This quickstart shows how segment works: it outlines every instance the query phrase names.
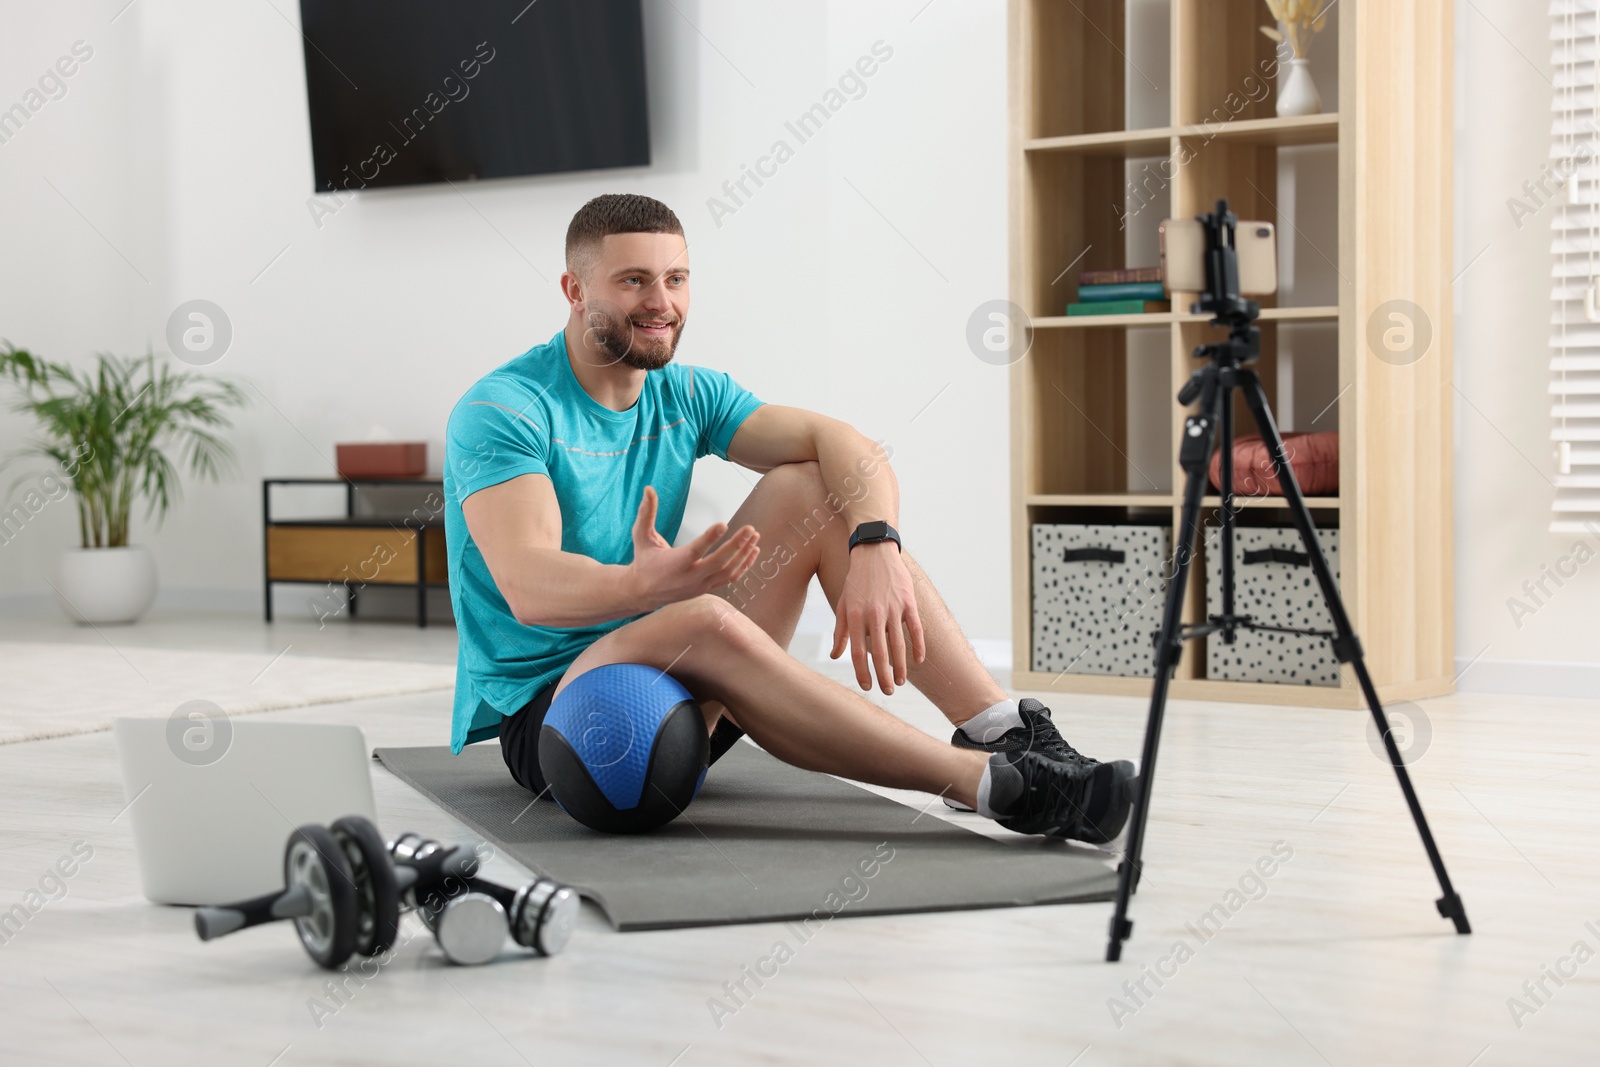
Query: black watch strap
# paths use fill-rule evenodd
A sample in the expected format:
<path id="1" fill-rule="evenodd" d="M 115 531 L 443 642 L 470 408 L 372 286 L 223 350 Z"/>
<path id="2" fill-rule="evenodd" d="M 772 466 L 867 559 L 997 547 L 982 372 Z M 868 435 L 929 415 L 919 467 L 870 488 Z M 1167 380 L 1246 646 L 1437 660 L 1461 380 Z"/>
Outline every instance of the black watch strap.
<path id="1" fill-rule="evenodd" d="M 903 550 L 899 533 L 885 521 L 862 522 L 852 534 L 849 541 L 849 549 L 853 550 L 859 543 L 875 543 L 887 540 L 895 541 L 897 549 Z"/>

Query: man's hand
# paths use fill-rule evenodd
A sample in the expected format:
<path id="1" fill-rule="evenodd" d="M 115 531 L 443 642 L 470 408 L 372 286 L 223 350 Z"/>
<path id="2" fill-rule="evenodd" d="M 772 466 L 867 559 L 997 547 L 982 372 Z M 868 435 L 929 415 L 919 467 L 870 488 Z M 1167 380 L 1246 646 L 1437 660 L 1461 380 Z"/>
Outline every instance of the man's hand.
<path id="1" fill-rule="evenodd" d="M 837 660 L 848 640 L 858 682 L 863 690 L 871 689 L 868 654 L 874 659 L 880 685 L 886 696 L 893 693 L 895 685 L 906 685 L 906 645 L 902 628 L 910 634 L 915 663 L 926 660 L 924 635 L 915 597 L 913 580 L 896 544 L 885 541 L 859 545 L 851 552 L 845 587 L 837 603 L 834 645 L 829 657 Z"/>
<path id="2" fill-rule="evenodd" d="M 633 589 L 652 611 L 663 605 L 709 592 L 738 579 L 757 560 L 759 533 L 747 523 L 714 552 L 706 556 L 707 551 L 727 529 L 727 523 L 716 523 L 687 545 L 674 549 L 655 528 L 658 498 L 654 487 L 647 485 L 633 527 L 634 557 L 628 569 Z"/>

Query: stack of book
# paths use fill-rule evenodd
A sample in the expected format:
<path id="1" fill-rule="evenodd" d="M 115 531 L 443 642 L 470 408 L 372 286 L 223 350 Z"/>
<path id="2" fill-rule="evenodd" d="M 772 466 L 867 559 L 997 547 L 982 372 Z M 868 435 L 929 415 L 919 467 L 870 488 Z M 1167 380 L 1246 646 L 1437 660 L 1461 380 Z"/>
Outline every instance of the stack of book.
<path id="1" fill-rule="evenodd" d="M 1085 271 L 1079 274 L 1078 301 L 1067 306 L 1066 313 L 1070 316 L 1153 313 L 1170 311 L 1171 306 L 1163 287 L 1160 267 L 1123 269 Z"/>

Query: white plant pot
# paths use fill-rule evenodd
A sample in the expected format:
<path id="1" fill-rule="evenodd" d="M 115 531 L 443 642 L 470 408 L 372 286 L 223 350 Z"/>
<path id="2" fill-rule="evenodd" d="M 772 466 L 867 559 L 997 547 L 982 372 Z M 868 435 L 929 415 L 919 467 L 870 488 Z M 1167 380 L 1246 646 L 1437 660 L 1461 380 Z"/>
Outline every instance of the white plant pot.
<path id="1" fill-rule="evenodd" d="M 1318 114 L 1322 109 L 1320 97 L 1308 67 L 1308 59 L 1295 58 L 1288 61 L 1287 70 L 1279 84 L 1275 113 L 1280 117 L 1288 117 Z"/>
<path id="2" fill-rule="evenodd" d="M 72 548 L 64 550 L 58 562 L 55 584 L 56 599 L 68 618 L 79 623 L 126 623 L 135 621 L 150 608 L 157 591 L 158 577 L 154 559 L 142 545 L 124 547 Z"/>

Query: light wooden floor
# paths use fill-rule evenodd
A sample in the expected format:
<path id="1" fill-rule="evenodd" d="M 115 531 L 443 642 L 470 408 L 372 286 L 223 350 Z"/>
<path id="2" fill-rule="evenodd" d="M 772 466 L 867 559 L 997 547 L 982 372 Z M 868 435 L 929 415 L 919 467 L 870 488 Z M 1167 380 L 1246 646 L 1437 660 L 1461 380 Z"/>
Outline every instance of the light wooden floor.
<path id="1" fill-rule="evenodd" d="M 1477 932 L 1458 938 L 1432 908 L 1437 890 L 1389 769 L 1370 751 L 1358 712 L 1174 702 L 1170 709 L 1134 934 L 1121 965 L 1102 963 L 1109 903 L 831 921 L 719 1028 L 707 1004 L 790 933 L 779 924 L 614 934 L 590 905 L 565 954 L 545 961 L 510 953 L 485 968 L 449 968 L 421 935 L 319 1025 L 308 1006 L 329 977 L 308 962 L 287 928 L 269 928 L 202 945 L 187 910 L 152 906 L 140 897 L 110 733 L 0 747 L 0 910 L 8 909 L 81 839 L 94 856 L 0 952 L 0 1062 L 24 1064 L 472 1064 L 668 1064 L 842 1062 L 881 1064 L 1443 1064 L 1594 1063 L 1600 1026 L 1600 959 L 1586 959 L 1572 978 L 1523 991 L 1582 943 L 1600 953 L 1600 862 L 1595 859 L 1600 702 L 1460 696 L 1424 703 L 1434 734 L 1414 778 Z M 394 656 L 454 663 L 454 631 L 366 621 L 329 627 L 159 613 L 133 629 L 79 630 L 44 614 L 0 621 L 0 638 L 242 649 L 315 655 Z M 447 692 L 277 712 L 281 718 L 358 723 L 372 745 L 444 743 L 448 726 Z M 1072 741 L 1093 755 L 1136 757 L 1145 707 L 1132 699 L 1047 699 Z M 467 840 L 460 825 L 375 765 L 373 773 L 382 828 Z M 937 711 L 911 689 L 877 701 L 943 737 L 949 733 Z M 1293 856 L 1247 898 L 1228 894 L 1276 842 Z M 1215 905 L 1240 905 L 1207 941 L 1187 929 Z M 1123 987 L 1159 965 L 1168 975 L 1133 998 Z M 499 858 L 488 873 L 511 882 L 522 873 Z M 1180 938 L 1194 951 L 1179 962 L 1172 949 Z M 1533 1011 L 1513 1019 L 1511 997 Z"/>

